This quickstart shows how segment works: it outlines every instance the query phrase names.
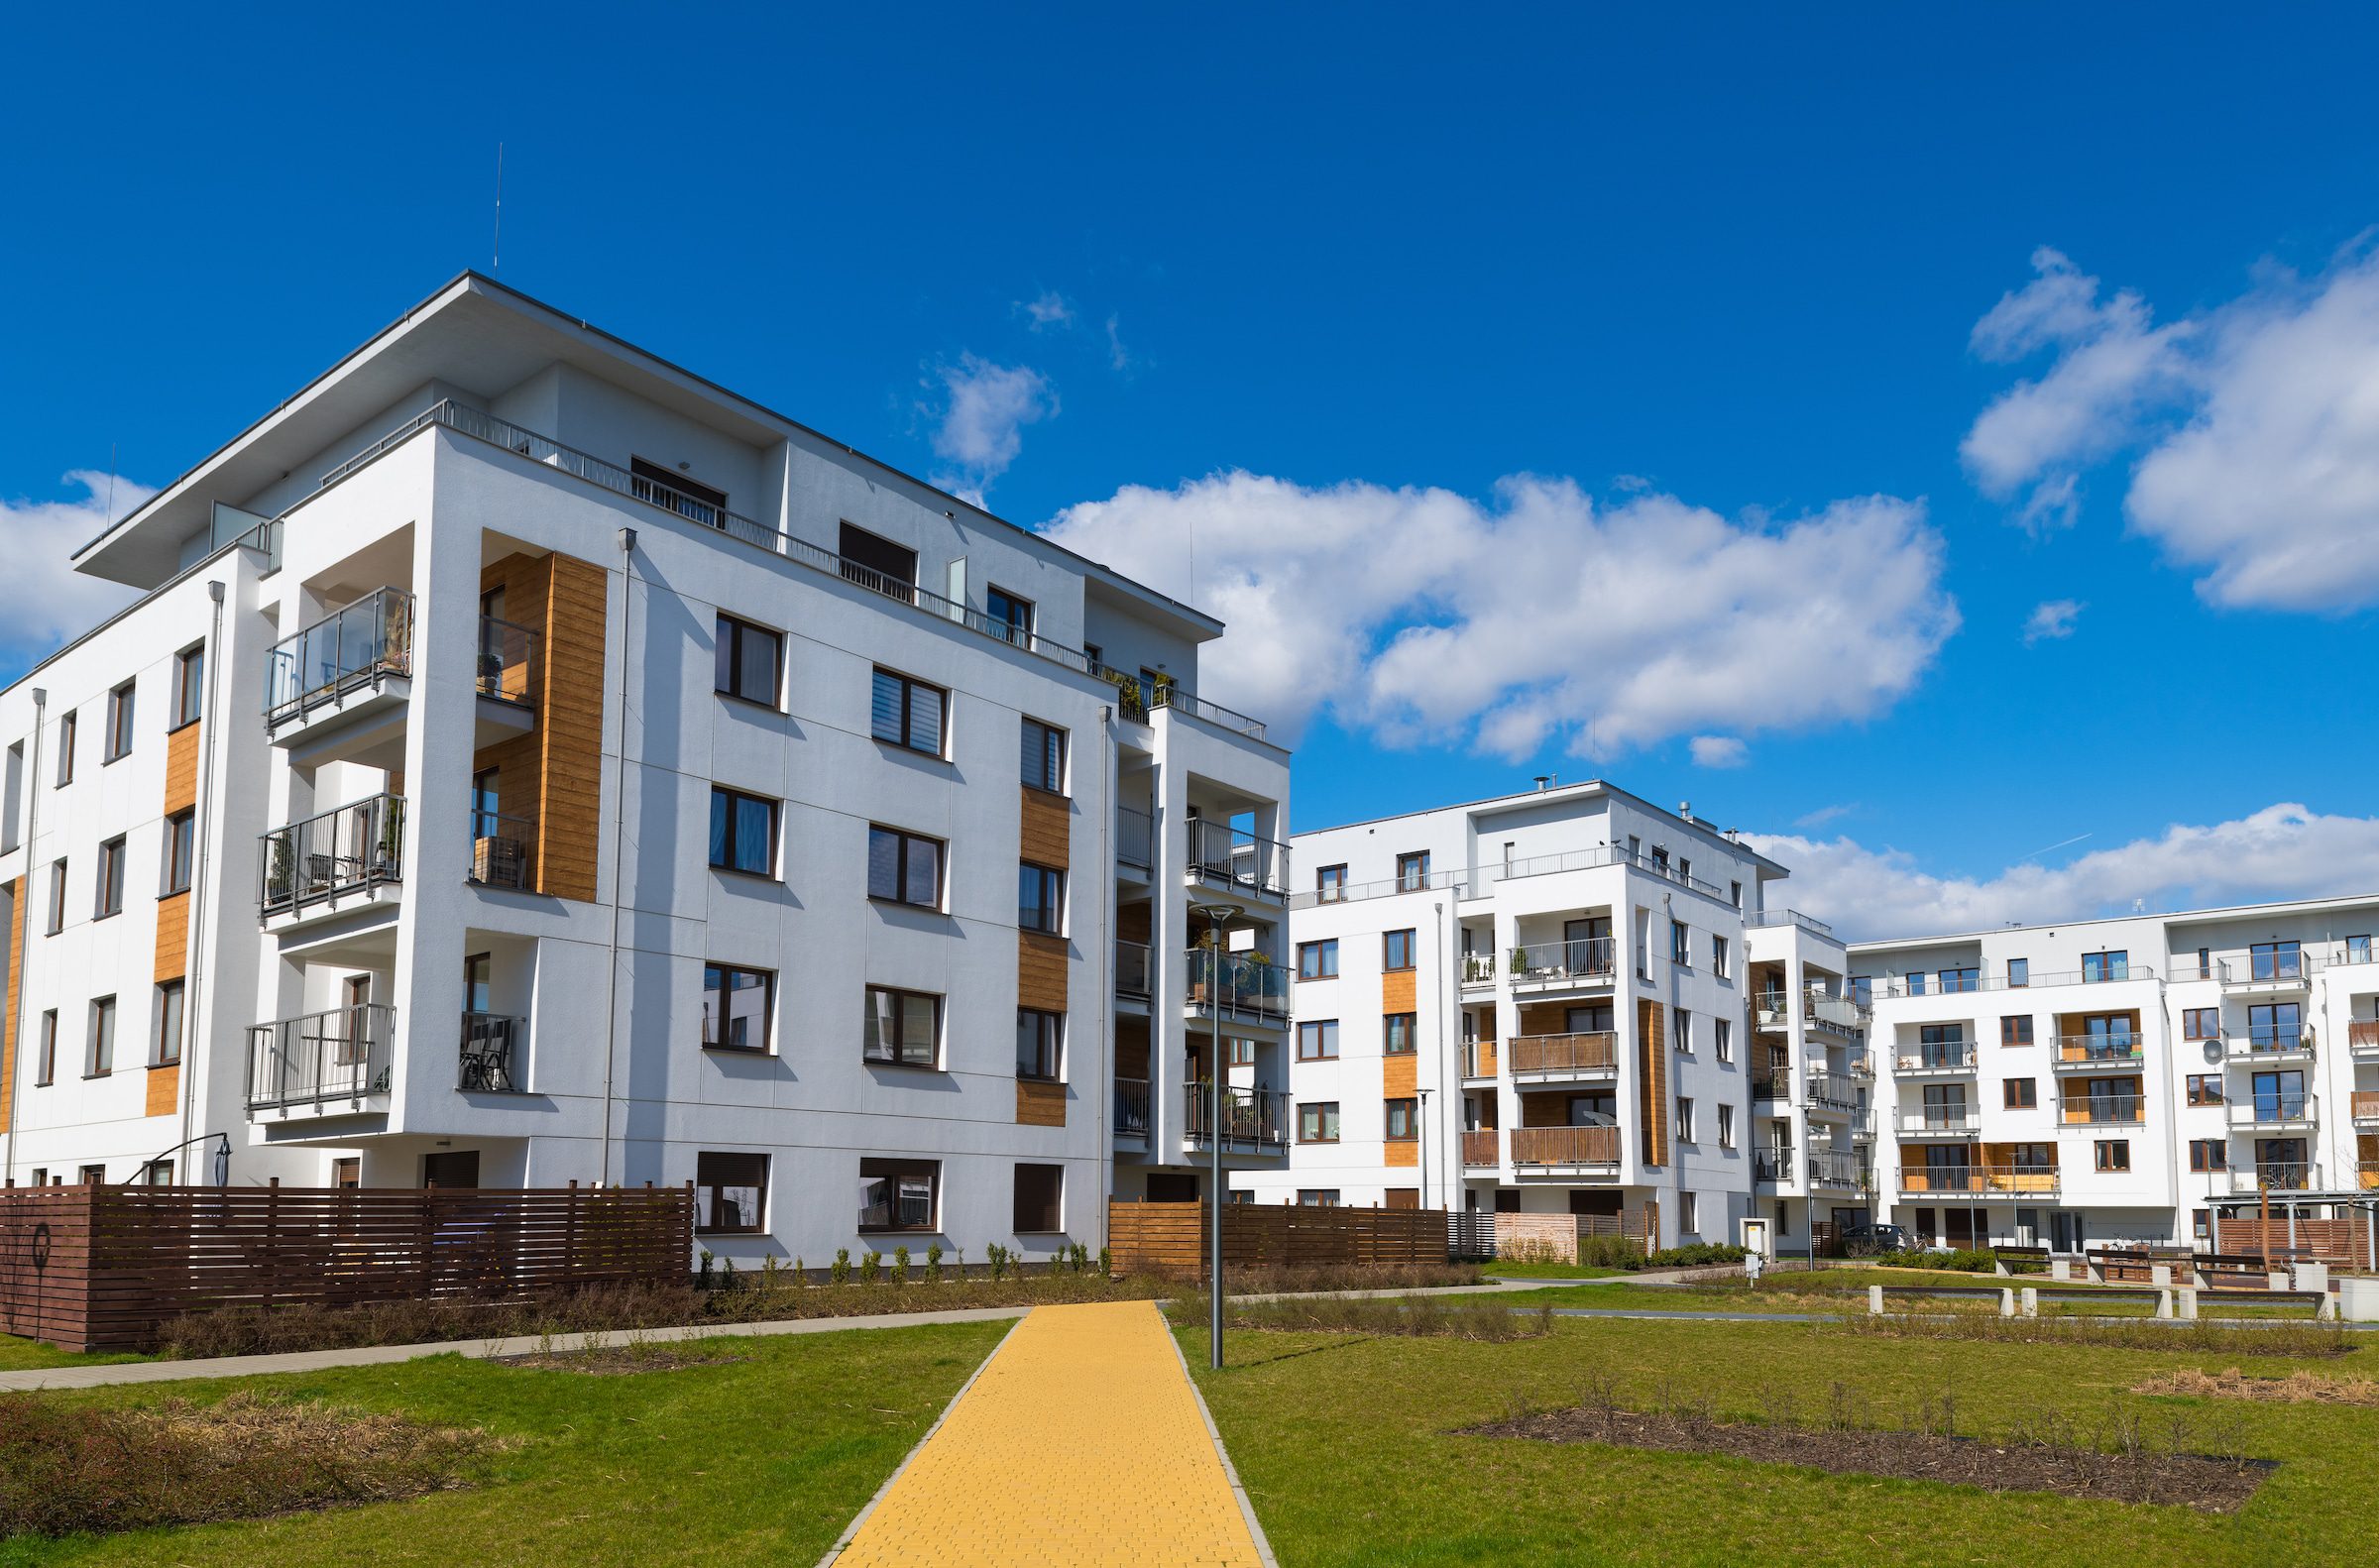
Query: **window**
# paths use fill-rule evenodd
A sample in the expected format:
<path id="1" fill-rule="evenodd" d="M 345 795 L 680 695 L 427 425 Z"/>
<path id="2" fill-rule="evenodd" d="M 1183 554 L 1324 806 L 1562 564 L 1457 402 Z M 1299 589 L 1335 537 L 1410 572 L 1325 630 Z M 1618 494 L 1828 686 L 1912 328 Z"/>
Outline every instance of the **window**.
<path id="1" fill-rule="evenodd" d="M 1341 1205 L 1340 1189 L 1301 1188 L 1298 1192 L 1298 1206 L 1320 1207 L 1333 1207 Z"/>
<path id="2" fill-rule="evenodd" d="M 2096 953 L 2085 954 L 2083 960 L 2083 978 L 2086 984 L 2127 979 L 2127 952 L 2105 952 Z"/>
<path id="3" fill-rule="evenodd" d="M 2294 941 L 2257 944 L 2250 947 L 2250 978 L 2257 980 L 2291 979 L 2301 977 L 2303 972 L 2301 945 Z"/>
<path id="4" fill-rule="evenodd" d="M 127 682 L 111 691 L 108 702 L 106 741 L 103 750 L 103 765 L 127 755 L 132 748 L 136 682 Z"/>
<path id="5" fill-rule="evenodd" d="M 194 839 L 194 811 L 185 810 L 167 817 L 165 825 L 164 860 L 165 878 L 164 894 L 168 896 L 187 891 L 191 883 L 192 853 Z"/>
<path id="6" fill-rule="evenodd" d="M 1065 872 L 1028 863 L 1021 863 L 1019 874 L 1018 924 L 1023 930 L 1048 934 L 1058 934 L 1063 930 Z"/>
<path id="7" fill-rule="evenodd" d="M 2291 1050 L 2301 1041 L 2301 1003 L 2252 1004 L 2249 1009 L 2250 1037 L 2253 1047 L 2262 1050 Z"/>
<path id="8" fill-rule="evenodd" d="M 2192 1106 L 2219 1105 L 2225 1101 L 2221 1074 L 2188 1074 L 2185 1079 L 2186 1103 Z"/>
<path id="9" fill-rule="evenodd" d="M 176 728 L 195 722 L 201 717 L 203 702 L 204 645 L 200 644 L 184 650 L 176 656 L 173 678 L 172 710 L 170 719 L 170 727 Z"/>
<path id="10" fill-rule="evenodd" d="M 69 711 L 60 718 L 58 732 L 58 751 L 55 783 L 58 788 L 72 783 L 77 735 L 77 712 Z"/>
<path id="11" fill-rule="evenodd" d="M 2372 938 L 2367 935 L 2357 935 L 2344 938 L 2345 961 L 2351 965 L 2372 962 Z"/>
<path id="12" fill-rule="evenodd" d="M 37 1065 L 37 1085 L 49 1085 L 55 1081 L 58 1014 L 56 1009 L 48 1009 L 42 1015 L 39 1042 L 39 1056 Z M 35 1185 L 41 1184 L 37 1178 Z"/>
<path id="13" fill-rule="evenodd" d="M 1679 1221 L 1681 1234 L 1699 1236 L 1698 1216 L 1698 1194 L 1689 1190 L 1680 1190 L 1679 1195 Z"/>
<path id="14" fill-rule="evenodd" d="M 1980 989 L 1980 969 L 1974 965 L 1941 969 L 1937 975 L 1940 990 L 1945 994 L 1970 993 Z"/>
<path id="15" fill-rule="evenodd" d="M 2035 1019 L 2031 1014 L 2001 1017 L 2001 1046 L 2006 1047 L 2027 1047 L 2035 1044 Z"/>
<path id="16" fill-rule="evenodd" d="M 1716 978 L 1725 979 L 1730 977 L 1730 944 L 1724 935 L 1713 934 L 1711 938 L 1711 972 Z"/>
<path id="17" fill-rule="evenodd" d="M 360 1157 L 343 1157 L 332 1160 L 332 1186 L 341 1189 L 361 1188 Z"/>
<path id="18" fill-rule="evenodd" d="M 1299 1139 L 1300 1143 L 1336 1142 L 1339 1138 L 1339 1101 L 1301 1103 L 1299 1107 Z"/>
<path id="19" fill-rule="evenodd" d="M 182 1051 L 184 996 L 184 980 L 174 979 L 159 983 L 156 989 L 155 1023 L 156 1027 L 150 1064 L 161 1066 L 179 1063 Z"/>
<path id="20" fill-rule="evenodd" d="M 2009 988 L 2028 988 L 2028 958 L 2015 957 L 2007 960 L 2006 969 L 2006 983 Z"/>
<path id="21" fill-rule="evenodd" d="M 2094 1145 L 2096 1170 L 2105 1173 L 2126 1173 L 2131 1169 L 2129 1140 L 2097 1140 Z"/>
<path id="22" fill-rule="evenodd" d="M 1253 1067 L 1256 1057 L 1256 1043 L 1253 1039 L 1242 1037 L 1226 1037 L 1228 1064 L 1233 1067 Z"/>
<path id="23" fill-rule="evenodd" d="M 1674 1049 L 1681 1054 L 1690 1055 L 1693 1051 L 1693 1018 L 1690 1010 L 1675 1009 L 1673 1034 L 1674 1038 Z"/>
<path id="24" fill-rule="evenodd" d="M 1030 646 L 1032 641 L 1035 608 L 1033 602 L 987 584 L 985 608 L 989 630 L 1018 646 Z"/>
<path id="25" fill-rule="evenodd" d="M 706 964 L 702 1044 L 707 1049 L 765 1053 L 770 1047 L 774 973 L 763 969 L 726 964 Z"/>
<path id="26" fill-rule="evenodd" d="M 865 1061 L 929 1068 L 937 1065 L 941 999 L 938 995 L 868 986 L 864 1049 Z"/>
<path id="27" fill-rule="evenodd" d="M 65 920 L 68 867 L 66 859 L 61 857 L 53 862 L 50 903 L 46 933 L 54 936 L 62 930 Z"/>
<path id="28" fill-rule="evenodd" d="M 940 1162 L 909 1160 L 861 1160 L 862 1205 L 858 1228 L 864 1231 L 873 1230 L 931 1231 L 935 1230 L 940 1169 Z"/>
<path id="29" fill-rule="evenodd" d="M 708 526 L 724 529 L 727 493 L 692 480 L 686 473 L 631 455 L 630 466 L 631 492 L 635 498 Z"/>
<path id="30" fill-rule="evenodd" d="M 2188 1040 L 2207 1040 L 2220 1038 L 2218 1006 L 2183 1009 L 2184 1038 Z"/>
<path id="31" fill-rule="evenodd" d="M 1676 967 L 1691 968 L 1690 927 L 1680 922 L 1671 922 L 1671 961 Z"/>
<path id="32" fill-rule="evenodd" d="M 696 1178 L 697 1230 L 709 1233 L 751 1234 L 763 1231 L 769 1156 L 757 1153 L 704 1151 L 698 1153 Z"/>
<path id="33" fill-rule="evenodd" d="M 945 754 L 944 718 L 948 694 L 941 689 L 877 667 L 874 672 L 871 711 L 871 732 L 877 740 L 939 758 Z"/>
<path id="34" fill-rule="evenodd" d="M 2011 1109 L 2027 1109 L 2037 1106 L 2036 1080 L 2029 1077 L 2003 1079 L 2003 1107 Z"/>
<path id="35" fill-rule="evenodd" d="M 1679 1143 L 1690 1144 L 1695 1143 L 1695 1106 L 1692 1098 L 1681 1096 L 1676 1099 L 1675 1124 L 1675 1135 Z"/>
<path id="36" fill-rule="evenodd" d="M 1714 1019 L 1714 1053 L 1716 1061 L 1723 1064 L 1733 1062 L 1732 1021 L 1724 1018 Z"/>
<path id="37" fill-rule="evenodd" d="M 1392 1098 L 1384 1101 L 1385 1123 L 1385 1137 L 1388 1141 L 1399 1142 L 1415 1141 L 1417 1137 L 1417 1100 L 1414 1098 Z"/>
<path id="38" fill-rule="evenodd" d="M 1396 873 L 1399 889 L 1403 891 L 1420 890 L 1427 886 L 1429 873 L 1429 855 L 1427 851 L 1399 853 L 1396 864 Z"/>
<path id="39" fill-rule="evenodd" d="M 1316 903 L 1331 903 L 1343 901 L 1345 895 L 1347 867 L 1344 863 L 1320 867 L 1316 873 Z"/>
<path id="40" fill-rule="evenodd" d="M 1743 908 L 1743 884 L 1739 881 L 1730 881 L 1730 902 L 1732 906 L 1739 910 Z"/>
<path id="41" fill-rule="evenodd" d="M 1066 789 L 1066 749 L 1067 731 L 1028 717 L 1021 722 L 1021 779 L 1026 786 L 1055 794 L 1064 794 Z"/>
<path id="42" fill-rule="evenodd" d="M 1722 1104 L 1717 1107 L 1717 1122 L 1718 1142 L 1721 1150 L 1733 1150 L 1736 1146 L 1736 1130 L 1735 1107 L 1728 1104 Z"/>
<path id="43" fill-rule="evenodd" d="M 108 996 L 91 1002 L 86 1053 L 85 1077 L 106 1076 L 112 1069 L 117 1006 L 116 997 Z"/>
<path id="44" fill-rule="evenodd" d="M 2226 1169 L 2226 1144 L 2222 1139 L 2194 1139 L 2190 1141 L 2189 1170 L 2198 1173 L 2218 1173 Z"/>
<path id="45" fill-rule="evenodd" d="M 1311 1020 L 1298 1022 L 1298 1060 L 1302 1062 L 1333 1060 L 1338 1059 L 1338 1022 L 1334 1020 Z"/>
<path id="46" fill-rule="evenodd" d="M 1335 978 L 1338 973 L 1338 943 L 1335 938 L 1298 944 L 1298 970 L 1300 979 Z"/>
<path id="47" fill-rule="evenodd" d="M 78 1167 L 77 1184 L 90 1185 L 104 1184 L 106 1178 L 105 1175 L 106 1167 L 102 1164 L 92 1164 Z"/>
<path id="48" fill-rule="evenodd" d="M 1415 968 L 1415 930 L 1388 931 L 1384 936 L 1383 967 L 1391 972 Z"/>
<path id="49" fill-rule="evenodd" d="M 1014 1167 L 1013 1229 L 1018 1233 L 1055 1233 L 1063 1230 L 1063 1167 L 1054 1165 L 1019 1164 Z"/>
<path id="50" fill-rule="evenodd" d="M 95 919 L 111 917 L 121 912 L 123 899 L 126 840 L 119 837 L 101 843 L 99 850 L 99 862 L 94 915 Z"/>
<path id="51" fill-rule="evenodd" d="M 783 645 L 782 634 L 720 613 L 716 619 L 715 664 L 715 690 L 721 694 L 774 709 L 779 703 Z"/>
<path id="52" fill-rule="evenodd" d="M 936 910 L 941 907 L 944 846 L 941 840 L 871 824 L 868 837 L 868 898 Z"/>
<path id="53" fill-rule="evenodd" d="M 1412 1054 L 1416 1048 L 1416 1015 L 1410 1012 L 1384 1015 L 1384 1055 Z"/>
<path id="54" fill-rule="evenodd" d="M 1017 1016 L 1017 1076 L 1026 1079 L 1056 1081 L 1061 1077 L 1064 1015 L 1060 1013 L 1019 1008 Z"/>
<path id="55" fill-rule="evenodd" d="M 708 859 L 711 867 L 765 876 L 774 875 L 778 802 L 715 785 L 712 794 Z"/>

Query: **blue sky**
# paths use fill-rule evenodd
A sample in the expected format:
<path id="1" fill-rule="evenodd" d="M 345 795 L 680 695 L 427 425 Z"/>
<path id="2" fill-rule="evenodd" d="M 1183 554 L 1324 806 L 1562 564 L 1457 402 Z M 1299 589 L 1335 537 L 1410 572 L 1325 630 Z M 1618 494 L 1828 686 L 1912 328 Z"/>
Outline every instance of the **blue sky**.
<path id="1" fill-rule="evenodd" d="M 507 149 L 501 278 L 858 445 L 1215 606 L 1240 625 L 1203 684 L 1299 734 L 1296 821 L 1307 827 L 1589 773 L 1778 840 L 1805 904 L 1874 931 L 2379 886 L 2372 651 L 2379 563 L 2379 292 L 2365 230 L 2379 222 L 2368 17 L 2345 9 L 1618 13 L 1419 10 L 911 9 L 896 28 L 768 8 L 652 21 L 586 6 L 401 29 L 310 8 L 247 32 L 167 16 L 93 29 L 55 7 L 19 25 L 26 56 L 58 62 L 8 95 L 0 476 L 11 556 L 46 560 L 97 524 L 80 473 L 117 472 L 120 501 L 174 475 L 463 266 L 489 266 L 497 142 Z M 0 591 L 0 675 L 14 676 L 87 602 L 35 567 Z"/>

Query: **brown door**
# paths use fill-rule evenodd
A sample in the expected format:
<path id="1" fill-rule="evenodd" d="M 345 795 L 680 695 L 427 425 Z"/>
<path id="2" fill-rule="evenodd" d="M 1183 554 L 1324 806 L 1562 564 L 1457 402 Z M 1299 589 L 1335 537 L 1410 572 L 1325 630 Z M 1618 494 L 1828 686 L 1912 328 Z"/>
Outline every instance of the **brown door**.
<path id="1" fill-rule="evenodd" d="M 426 1154 L 423 1158 L 423 1185 L 427 1187 L 448 1188 L 475 1188 L 479 1186 L 479 1152 L 474 1149 Z"/>
<path id="2" fill-rule="evenodd" d="M 1414 1187 L 1393 1187 L 1385 1189 L 1385 1207 L 1392 1209 L 1417 1209 L 1419 1205 L 1418 1189 Z"/>

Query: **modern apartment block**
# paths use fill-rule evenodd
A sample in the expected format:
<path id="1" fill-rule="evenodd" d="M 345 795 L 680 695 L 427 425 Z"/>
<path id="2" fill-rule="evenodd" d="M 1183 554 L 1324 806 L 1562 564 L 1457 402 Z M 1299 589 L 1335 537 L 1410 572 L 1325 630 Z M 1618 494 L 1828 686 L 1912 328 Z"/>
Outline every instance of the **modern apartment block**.
<path id="1" fill-rule="evenodd" d="M 726 1257 L 829 1259 L 837 1248 L 1100 1245 L 1106 1196 L 1196 1192 L 1209 1128 L 1195 1091 L 1219 1020 L 1235 1091 L 1221 1132 L 1234 1165 L 1282 1165 L 1284 1125 L 1260 1088 L 1285 1081 L 1289 986 L 1264 962 L 1286 921 L 1288 759 L 1256 723 L 1193 695 L 1217 621 L 487 279 L 467 274 L 421 303 L 79 552 L 78 569 L 140 589 L 139 601 L 0 693 L 1 1164 L 9 1180 L 211 1181 L 224 1147 L 233 1183 L 695 1183 L 703 1243 Z"/>
<path id="2" fill-rule="evenodd" d="M 1737 1240 L 1747 1218 L 1832 1221 L 1838 1208 L 1864 1209 L 1855 1180 L 1857 1031 L 1831 1032 L 1850 1010 L 1805 999 L 1843 995 L 1843 951 L 1815 924 L 1764 913 L 1766 887 L 1786 871 L 1705 821 L 1592 781 L 1298 835 L 1293 843 L 1301 886 L 1293 900 L 1296 1049 L 1289 1078 L 1296 1136 L 1289 1170 L 1245 1174 L 1233 1185 L 1255 1199 L 1584 1215 L 1661 1239 Z M 1756 1032 L 1749 998 L 1783 1003 Z"/>
<path id="3" fill-rule="evenodd" d="M 2379 965 L 2372 962 L 2379 899 L 2310 901 L 2072 922 L 1851 947 L 1854 995 L 1869 999 L 1893 1156 L 1882 1162 L 1880 1200 L 1888 1216 L 1926 1237 L 1956 1244 L 2037 1243 L 2065 1251 L 2107 1241 L 2211 1242 L 2214 1211 L 2255 1207 L 2271 1192 L 2313 1214 L 2379 1184 Z"/>

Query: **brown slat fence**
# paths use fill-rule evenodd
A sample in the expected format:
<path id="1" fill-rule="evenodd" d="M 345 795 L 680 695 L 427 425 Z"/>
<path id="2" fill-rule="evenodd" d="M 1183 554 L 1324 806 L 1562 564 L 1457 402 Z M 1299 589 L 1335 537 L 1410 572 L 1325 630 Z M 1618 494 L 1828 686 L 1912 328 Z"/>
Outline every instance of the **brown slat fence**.
<path id="1" fill-rule="evenodd" d="M 1231 1203 L 1223 1207 L 1224 1270 L 1239 1268 L 1379 1264 L 1443 1264 L 1449 1255 L 1446 1216 L 1442 1211 Z M 1109 1205 L 1110 1268 L 1117 1276 L 1140 1273 L 1204 1280 L 1209 1231 L 1205 1202 L 1137 1202 L 1114 1200 Z"/>
<path id="2" fill-rule="evenodd" d="M 2357 1270 L 2373 1268 L 2369 1219 L 2359 1214 L 2347 1218 L 2298 1216 L 2292 1224 L 2275 1203 L 2273 1217 L 2267 1220 L 2253 1215 L 2220 1214 L 2215 1219 L 2216 1252 L 2226 1255 L 2250 1255 L 2277 1260 L 2300 1258 Z"/>
<path id="3" fill-rule="evenodd" d="M 73 1350 L 146 1348 L 164 1321 L 183 1313 L 233 1307 L 334 1306 L 412 1299 L 448 1302 L 515 1299 L 546 1291 L 609 1284 L 679 1282 L 689 1275 L 693 1250 L 693 1195 L 690 1188 L 578 1189 L 205 1188 L 85 1185 L 0 1190 L 0 1328 Z"/>

